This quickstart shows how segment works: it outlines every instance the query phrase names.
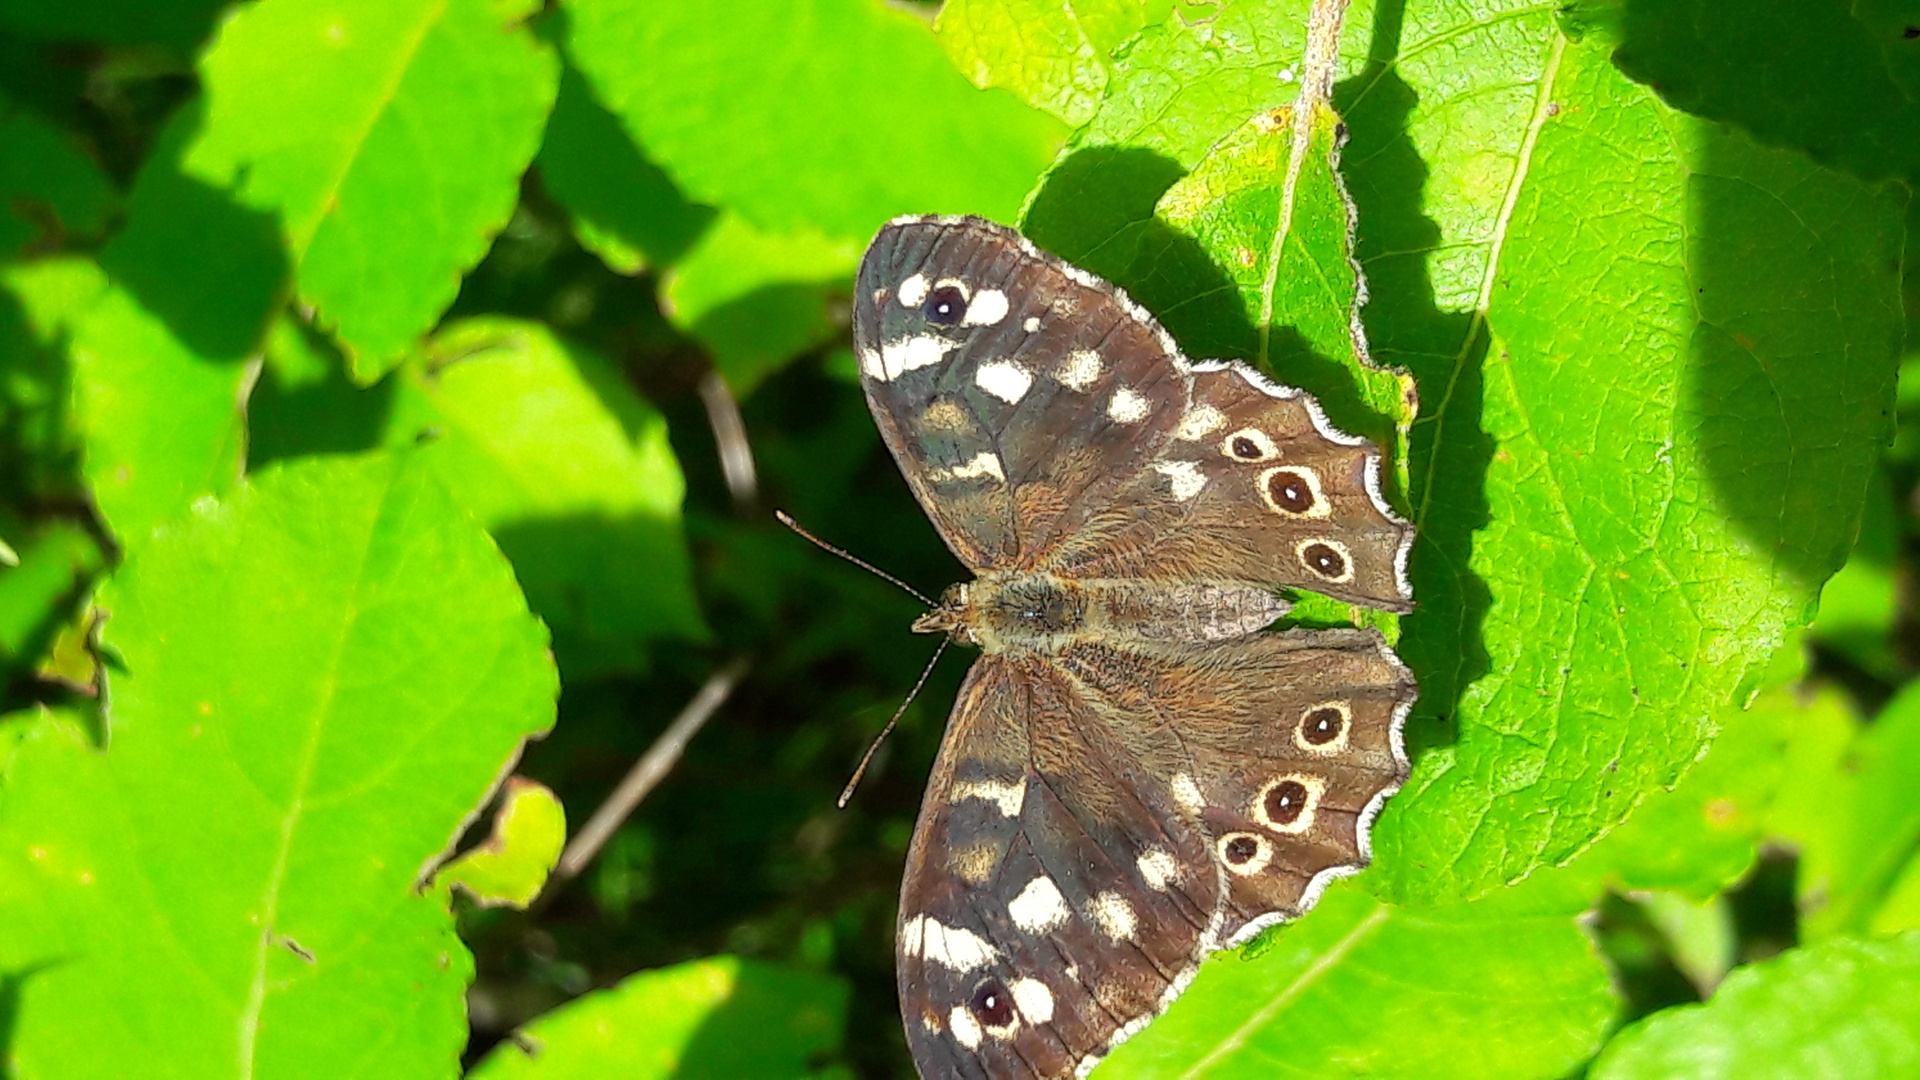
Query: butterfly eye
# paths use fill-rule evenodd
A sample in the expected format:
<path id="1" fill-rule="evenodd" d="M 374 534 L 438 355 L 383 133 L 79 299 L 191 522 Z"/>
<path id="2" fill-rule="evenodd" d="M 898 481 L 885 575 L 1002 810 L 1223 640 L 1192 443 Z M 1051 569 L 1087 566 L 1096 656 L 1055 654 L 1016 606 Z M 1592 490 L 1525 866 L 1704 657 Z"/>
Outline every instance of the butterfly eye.
<path id="1" fill-rule="evenodd" d="M 989 979 L 976 989 L 969 1003 L 969 1009 L 982 1025 L 991 1028 L 1004 1028 L 1010 1025 L 1014 1019 L 1012 996 L 999 979 Z"/>
<path id="2" fill-rule="evenodd" d="M 951 326 L 960 323 L 966 315 L 968 304 L 966 295 L 955 285 L 944 285 L 934 289 L 928 296 L 923 306 L 923 312 L 928 321 L 940 326 Z"/>

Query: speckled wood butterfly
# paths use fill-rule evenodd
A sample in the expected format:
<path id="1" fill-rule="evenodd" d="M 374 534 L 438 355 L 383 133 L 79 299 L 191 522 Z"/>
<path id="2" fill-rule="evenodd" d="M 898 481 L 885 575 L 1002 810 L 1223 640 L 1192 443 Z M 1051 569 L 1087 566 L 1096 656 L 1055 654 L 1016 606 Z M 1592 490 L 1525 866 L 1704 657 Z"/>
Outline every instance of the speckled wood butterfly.
<path id="1" fill-rule="evenodd" d="M 1188 985 L 1205 956 L 1309 909 L 1329 881 L 1366 865 L 1371 821 L 1408 774 L 1400 727 L 1416 695 L 1414 680 L 1375 630 L 1267 630 L 1290 607 L 1279 591 L 1294 587 L 1393 612 L 1411 608 L 1405 565 L 1414 530 L 1381 497 L 1377 448 L 1333 428 L 1314 399 L 1239 363 L 1186 361 L 1167 332 L 1114 286 L 1040 251 L 1014 231 L 977 218 L 904 218 L 884 227 L 866 254 L 856 285 L 855 340 L 864 390 L 886 444 L 941 536 L 976 579 L 953 587 L 913 626 L 981 649 L 955 705 L 908 853 L 896 936 L 899 997 L 912 1054 L 925 1077 L 1056 1077 L 1083 1072 L 1159 1013 Z"/>

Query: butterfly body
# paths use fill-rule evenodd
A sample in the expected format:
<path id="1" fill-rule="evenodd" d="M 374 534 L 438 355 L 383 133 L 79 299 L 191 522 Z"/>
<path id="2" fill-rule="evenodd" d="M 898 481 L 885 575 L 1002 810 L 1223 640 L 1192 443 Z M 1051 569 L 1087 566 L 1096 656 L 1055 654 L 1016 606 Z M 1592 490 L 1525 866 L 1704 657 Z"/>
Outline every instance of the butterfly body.
<path id="1" fill-rule="evenodd" d="M 1404 566 L 1413 531 L 1380 496 L 1378 450 L 1332 427 L 1313 399 L 1240 364 L 1187 362 L 1166 332 L 1114 287 L 1036 249 L 1012 230 L 974 218 L 906 218 L 888 225 L 869 248 L 856 285 L 855 344 L 869 405 L 903 475 L 949 547 L 974 574 L 913 626 L 981 649 L 957 700 L 908 853 L 896 941 L 901 1008 L 917 1066 L 926 1077 L 1045 1078 L 1081 1074 L 1173 1001 L 1208 955 L 1308 909 L 1328 882 L 1367 863 L 1370 822 L 1408 772 L 1399 730 L 1416 694 L 1412 677 L 1375 630 L 1268 630 L 1290 607 L 1282 591 L 1295 587 L 1393 611 L 1411 608 Z"/>

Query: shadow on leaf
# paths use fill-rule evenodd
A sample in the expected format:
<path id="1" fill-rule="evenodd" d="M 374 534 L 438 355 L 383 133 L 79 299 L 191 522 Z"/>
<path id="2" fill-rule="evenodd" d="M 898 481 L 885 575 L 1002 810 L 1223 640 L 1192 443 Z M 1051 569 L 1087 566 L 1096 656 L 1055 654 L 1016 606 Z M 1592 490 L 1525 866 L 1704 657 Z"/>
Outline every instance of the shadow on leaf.
<path id="1" fill-rule="evenodd" d="M 1488 587 L 1470 568 L 1474 534 L 1490 520 L 1484 486 L 1494 444 L 1481 427 L 1482 373 L 1488 338 L 1472 314 L 1441 311 L 1437 304 L 1425 254 L 1441 244 L 1440 227 L 1423 212 L 1422 199 L 1428 171 L 1406 129 L 1418 97 L 1392 67 L 1399 48 L 1403 3 L 1391 0 L 1376 9 L 1372 57 L 1363 72 L 1335 87 L 1335 102 L 1350 127 L 1343 171 L 1358 212 L 1356 255 L 1368 277 L 1371 300 L 1362 312 L 1376 362 L 1410 370 L 1419 389 L 1421 410 L 1410 432 L 1410 501 L 1419 531 L 1409 570 L 1419 607 L 1402 621 L 1401 655 L 1421 679 L 1417 717 L 1444 722 L 1410 724 L 1407 733 L 1410 754 L 1453 742 L 1452 722 L 1463 690 L 1490 670 L 1480 628 L 1492 603 Z"/>

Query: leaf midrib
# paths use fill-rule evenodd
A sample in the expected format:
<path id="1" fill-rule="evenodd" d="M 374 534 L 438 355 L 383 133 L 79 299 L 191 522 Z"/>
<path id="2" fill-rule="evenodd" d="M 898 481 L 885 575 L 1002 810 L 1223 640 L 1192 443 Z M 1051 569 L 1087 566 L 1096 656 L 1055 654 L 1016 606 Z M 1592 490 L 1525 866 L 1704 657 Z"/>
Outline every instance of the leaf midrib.
<path id="1" fill-rule="evenodd" d="M 292 797 L 280 823 L 279 840 L 262 898 L 262 925 L 256 942 L 246 999 L 238 1019 L 238 1063 L 240 1080 L 250 1080 L 254 1077 L 258 1033 L 267 993 L 267 961 L 275 939 L 279 907 L 295 835 L 305 808 L 305 801 L 315 770 L 321 736 L 341 682 L 338 675 L 358 620 L 352 614 L 358 611 L 372 545 L 370 541 L 360 546 L 359 563 L 341 608 L 349 617 L 344 619 L 326 670 L 331 673 L 317 699 L 292 788 Z M 391 492 L 390 484 L 370 522 L 369 536 L 382 522 Z"/>

